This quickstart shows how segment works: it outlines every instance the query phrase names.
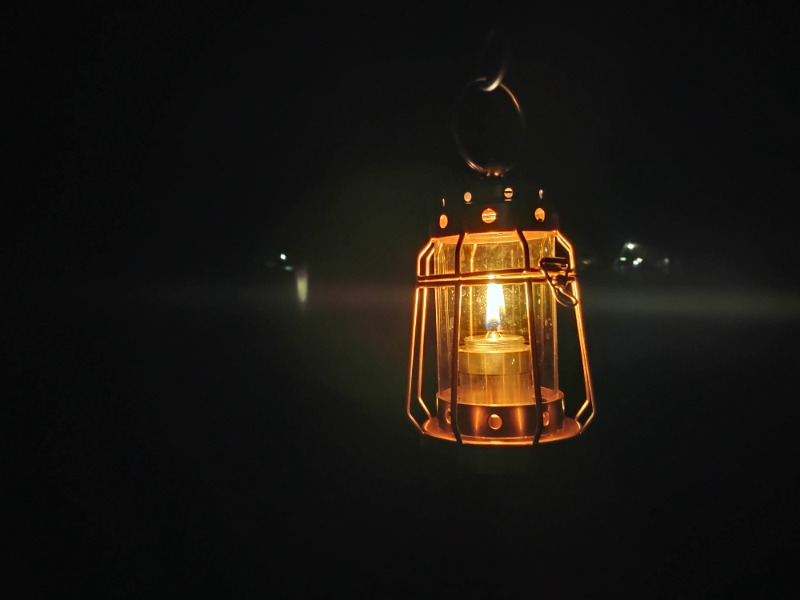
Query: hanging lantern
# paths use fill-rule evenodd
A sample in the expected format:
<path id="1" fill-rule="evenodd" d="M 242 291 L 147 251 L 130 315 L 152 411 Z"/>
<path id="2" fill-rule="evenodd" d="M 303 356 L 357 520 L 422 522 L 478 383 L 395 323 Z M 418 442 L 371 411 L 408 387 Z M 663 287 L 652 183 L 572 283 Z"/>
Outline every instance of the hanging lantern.
<path id="1" fill-rule="evenodd" d="M 418 255 L 406 414 L 423 435 L 466 445 L 528 445 L 570 438 L 583 432 L 595 414 L 574 256 L 570 242 L 560 233 L 554 216 L 544 207 L 542 190 L 522 194 L 496 176 L 480 180 L 456 202 L 442 200 L 442 208 L 433 225 L 431 238 Z M 559 326 L 564 317 L 570 317 L 577 336 L 576 357 L 579 361 L 585 397 L 571 414 L 559 381 Z"/>

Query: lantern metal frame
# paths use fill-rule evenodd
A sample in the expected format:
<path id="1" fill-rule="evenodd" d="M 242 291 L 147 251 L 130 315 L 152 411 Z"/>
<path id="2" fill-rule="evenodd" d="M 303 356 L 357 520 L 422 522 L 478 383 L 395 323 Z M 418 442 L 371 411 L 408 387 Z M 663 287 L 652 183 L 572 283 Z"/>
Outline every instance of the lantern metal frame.
<path id="1" fill-rule="evenodd" d="M 469 445 L 534 445 L 573 437 L 584 432 L 596 414 L 573 247 L 553 222 L 558 219 L 544 218 L 545 212 L 541 207 L 524 211 L 526 216 L 520 219 L 520 211 L 510 202 L 514 193 L 512 188 L 503 186 L 503 201 L 479 204 L 466 200 L 459 219 L 439 218 L 437 230 L 418 254 L 416 268 L 417 284 L 415 290 L 406 409 L 407 416 L 422 435 Z M 469 415 L 470 421 L 491 419 L 533 422 L 533 430 L 506 437 L 461 432 L 459 413 L 461 405 L 458 399 L 461 297 L 464 286 L 488 284 L 524 283 L 529 340 L 527 351 L 533 377 L 533 404 L 511 406 L 491 405 Z M 573 416 L 565 413 L 562 391 L 554 390 L 557 402 L 549 404 L 546 411 L 540 378 L 535 371 L 537 360 L 533 287 L 547 283 L 558 304 L 573 310 L 578 340 L 585 398 Z M 448 328 L 447 334 L 452 336 L 450 363 L 450 406 L 439 406 L 442 401 L 437 392 L 435 408 L 424 398 L 423 387 L 430 364 L 439 362 L 425 359 L 425 349 L 432 292 L 445 287 L 454 287 L 453 323 Z M 485 231 L 515 233 L 523 250 L 523 267 L 487 271 L 461 272 L 462 245 L 467 234 Z M 565 257 L 553 256 L 541 257 L 537 264 L 532 264 L 529 245 L 525 232 L 545 231 L 554 235 L 558 251 L 566 253 Z M 432 265 L 437 240 L 456 235 L 454 273 L 436 274 Z M 419 419 L 411 412 L 414 400 L 422 409 L 426 418 Z M 478 217 L 489 208 L 495 217 L 490 223 Z M 560 406 L 561 414 L 549 414 L 550 406 Z"/>

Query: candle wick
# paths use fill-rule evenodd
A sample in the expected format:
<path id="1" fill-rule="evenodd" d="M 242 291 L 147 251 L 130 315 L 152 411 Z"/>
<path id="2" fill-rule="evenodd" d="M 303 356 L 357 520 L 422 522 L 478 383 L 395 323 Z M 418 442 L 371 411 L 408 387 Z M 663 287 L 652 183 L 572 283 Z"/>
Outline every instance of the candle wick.
<path id="1" fill-rule="evenodd" d="M 488 330 L 485 337 L 487 339 L 497 339 L 501 337 L 497 327 L 495 326 Z"/>

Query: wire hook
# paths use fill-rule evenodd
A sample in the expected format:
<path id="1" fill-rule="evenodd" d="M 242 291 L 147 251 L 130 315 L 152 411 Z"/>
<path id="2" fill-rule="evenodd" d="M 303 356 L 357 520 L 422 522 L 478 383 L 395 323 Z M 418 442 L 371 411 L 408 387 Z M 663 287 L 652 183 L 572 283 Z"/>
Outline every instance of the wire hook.
<path id="1" fill-rule="evenodd" d="M 498 150 L 501 155 L 509 150 L 507 140 L 499 140 L 504 133 L 502 123 L 498 122 L 488 123 L 484 122 L 483 135 L 481 141 L 484 145 L 489 147 L 487 152 L 488 156 L 485 160 L 476 160 L 471 154 L 475 152 L 475 147 L 468 151 L 462 135 L 462 124 L 459 113 L 462 108 L 466 94 L 475 90 L 487 94 L 493 94 L 499 90 L 507 96 L 513 106 L 515 123 L 519 131 L 515 147 L 517 151 L 522 141 L 521 133 L 525 126 L 524 118 L 521 107 L 516 97 L 506 85 L 501 82 L 503 71 L 493 80 L 489 80 L 485 77 L 479 77 L 467 84 L 458 97 L 455 106 L 452 123 L 453 133 L 459 153 L 470 168 L 484 175 L 502 176 L 511 169 L 515 161 L 506 156 L 497 157 Z M 510 120 L 506 116 L 505 121 Z"/>
<path id="2" fill-rule="evenodd" d="M 500 55 L 498 60 L 495 50 L 496 45 L 493 46 L 493 42 L 496 36 L 496 29 L 491 29 L 481 50 L 477 71 L 479 75 L 485 78 L 486 82 L 481 88 L 483 91 L 488 92 L 494 91 L 502 82 L 506 73 L 510 55 L 510 45 L 506 36 L 500 41 L 501 47 L 499 51 Z M 500 64 L 492 64 L 496 62 Z"/>

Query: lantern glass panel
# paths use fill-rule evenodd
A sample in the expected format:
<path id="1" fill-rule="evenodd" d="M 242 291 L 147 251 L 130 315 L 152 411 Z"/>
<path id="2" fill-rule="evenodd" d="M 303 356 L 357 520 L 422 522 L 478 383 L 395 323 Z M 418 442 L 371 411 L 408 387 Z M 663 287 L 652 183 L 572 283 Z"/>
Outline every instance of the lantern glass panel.
<path id="1" fill-rule="evenodd" d="M 493 279 L 513 271 L 521 272 L 525 266 L 524 247 L 516 230 L 465 234 L 460 253 L 461 275 L 480 275 L 479 280 L 472 279 L 461 286 L 458 344 L 459 401 L 468 404 L 530 404 L 534 402 L 533 383 L 554 391 L 558 390 L 556 314 L 555 300 L 546 282 L 531 284 L 532 296 L 528 298 L 525 284 L 516 282 L 492 283 Z M 455 286 L 438 287 L 435 293 L 437 340 L 438 388 L 440 397 L 449 399 L 452 382 L 452 368 Z M 529 263 L 535 271 L 542 257 L 555 255 L 556 233 L 551 231 L 523 231 L 529 250 Z M 436 275 L 455 274 L 457 235 L 434 239 L 433 269 Z M 532 303 L 531 316 L 536 334 L 536 365 L 531 365 L 528 301 Z"/>

